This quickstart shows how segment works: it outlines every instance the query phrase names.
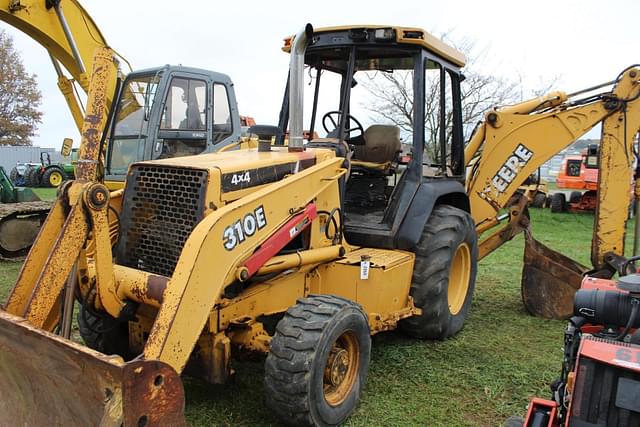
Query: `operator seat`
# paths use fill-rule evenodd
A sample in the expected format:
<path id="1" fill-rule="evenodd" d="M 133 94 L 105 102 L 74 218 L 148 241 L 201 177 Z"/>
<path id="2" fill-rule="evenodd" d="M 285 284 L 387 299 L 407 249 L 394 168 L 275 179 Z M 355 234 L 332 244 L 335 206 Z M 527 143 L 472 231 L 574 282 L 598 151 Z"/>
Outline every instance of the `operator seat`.
<path id="1" fill-rule="evenodd" d="M 354 157 L 350 165 L 361 168 L 385 171 L 389 170 L 391 165 L 397 158 L 398 154 L 401 150 L 400 133 L 400 128 L 392 125 L 381 125 L 377 124 L 371 126 L 366 129 L 363 135 L 365 145 L 354 145 Z"/>
<path id="2" fill-rule="evenodd" d="M 388 203 L 390 194 L 393 187 L 389 186 L 389 177 L 395 174 L 394 164 L 398 158 L 398 154 L 401 150 L 400 133 L 399 127 L 386 125 L 372 125 L 364 132 L 363 137 L 365 145 L 354 145 L 354 155 L 351 161 L 351 173 L 346 184 L 344 203 L 347 221 L 357 220 L 355 216 L 366 215 L 370 220 L 377 215 L 381 217 Z"/>

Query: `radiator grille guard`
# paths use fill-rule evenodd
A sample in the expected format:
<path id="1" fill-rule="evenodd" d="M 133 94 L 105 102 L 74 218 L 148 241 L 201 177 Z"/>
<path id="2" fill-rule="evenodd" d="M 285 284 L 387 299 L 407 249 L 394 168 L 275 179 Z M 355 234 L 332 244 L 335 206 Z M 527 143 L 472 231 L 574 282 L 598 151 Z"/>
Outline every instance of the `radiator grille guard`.
<path id="1" fill-rule="evenodd" d="M 176 265 L 185 242 L 197 224 L 204 216 L 205 195 L 208 172 L 204 170 L 172 167 L 161 165 L 135 165 L 131 170 L 127 178 L 120 221 L 120 237 L 116 252 L 116 256 L 118 264 L 169 277 L 173 274 Z"/>

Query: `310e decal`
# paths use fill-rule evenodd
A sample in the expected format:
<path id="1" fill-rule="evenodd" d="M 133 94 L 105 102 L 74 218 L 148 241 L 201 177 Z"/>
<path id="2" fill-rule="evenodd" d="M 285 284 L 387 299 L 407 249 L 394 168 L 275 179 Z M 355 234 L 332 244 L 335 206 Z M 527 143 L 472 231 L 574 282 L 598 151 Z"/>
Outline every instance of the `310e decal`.
<path id="1" fill-rule="evenodd" d="M 267 221 L 265 212 L 263 206 L 261 205 L 252 212 L 249 213 L 242 218 L 237 220 L 233 223 L 225 228 L 223 235 L 223 244 L 225 249 L 231 251 L 248 238 L 254 235 L 259 230 L 263 228 L 267 225 Z"/>

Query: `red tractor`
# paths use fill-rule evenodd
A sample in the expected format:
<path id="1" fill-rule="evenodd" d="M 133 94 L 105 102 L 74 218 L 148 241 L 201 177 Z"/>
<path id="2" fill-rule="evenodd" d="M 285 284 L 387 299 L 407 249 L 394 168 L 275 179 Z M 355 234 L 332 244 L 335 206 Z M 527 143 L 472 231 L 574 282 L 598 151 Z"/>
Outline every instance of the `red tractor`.
<path id="1" fill-rule="evenodd" d="M 581 155 L 572 155 L 564 157 L 556 182 L 558 189 L 568 189 L 575 190 L 570 193 L 568 202 L 565 193 L 554 193 L 551 200 L 551 212 L 562 212 L 567 211 L 576 212 L 595 211 L 597 200 L 597 190 L 599 166 L 598 144 L 590 144 Z"/>

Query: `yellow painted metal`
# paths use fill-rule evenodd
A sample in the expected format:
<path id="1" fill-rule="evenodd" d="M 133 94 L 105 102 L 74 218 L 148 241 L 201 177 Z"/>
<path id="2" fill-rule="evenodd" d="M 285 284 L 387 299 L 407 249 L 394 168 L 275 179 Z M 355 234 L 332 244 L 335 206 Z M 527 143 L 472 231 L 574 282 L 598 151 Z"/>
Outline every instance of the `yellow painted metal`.
<path id="1" fill-rule="evenodd" d="M 33 290 L 33 286 L 37 281 L 42 271 L 49 254 L 52 252 L 56 238 L 65 221 L 65 214 L 63 206 L 60 200 L 57 200 L 50 212 L 45 222 L 41 228 L 37 238 L 21 268 L 17 281 L 12 289 L 4 308 L 9 313 L 20 316 L 24 315 L 25 310 L 30 297 Z"/>
<path id="2" fill-rule="evenodd" d="M 604 256 L 607 252 L 623 253 L 625 224 L 629 200 L 630 187 L 626 184 L 617 186 L 611 183 L 631 183 L 632 149 L 633 136 L 637 133 L 640 121 L 640 69 L 630 67 L 616 82 L 612 92 L 613 98 L 604 97 L 572 104 L 562 92 L 554 92 L 544 97 L 489 112 L 486 116 L 485 122 L 472 137 L 465 150 L 465 160 L 468 166 L 467 193 L 470 199 L 471 213 L 478 230 L 485 230 L 496 223 L 495 216 L 507 203 L 524 179 L 553 156 L 599 123 L 603 124 L 603 130 L 600 149 L 601 155 L 598 210 L 592 245 L 592 260 L 596 268 L 602 268 Z M 487 242 L 485 255 L 499 245 L 498 239 L 491 243 Z"/>
<path id="3" fill-rule="evenodd" d="M 388 28 L 394 30 L 396 34 L 396 42 L 402 44 L 416 44 L 438 55 L 459 67 L 463 67 L 466 62 L 466 58 L 464 54 L 444 42 L 421 28 L 384 25 L 352 25 L 348 26 L 338 26 L 315 28 L 313 32 L 317 34 L 325 32 L 346 31 L 353 29 L 381 29 Z M 293 36 L 286 38 L 283 51 L 289 52 Z"/>
<path id="4" fill-rule="evenodd" d="M 469 283 L 471 272 L 471 249 L 467 243 L 463 242 L 457 248 L 451 263 L 448 287 L 448 304 L 451 314 L 456 315 L 459 313 L 466 299 L 466 295 L 469 287 Z"/>
<path id="5" fill-rule="evenodd" d="M 544 109 L 558 106 L 568 99 L 567 94 L 559 91 L 555 91 L 543 96 L 538 97 L 516 104 L 499 108 L 499 112 L 510 114 L 527 114 Z"/>
<path id="6" fill-rule="evenodd" d="M 295 303 L 297 299 L 306 296 L 305 287 L 307 275 L 312 268 L 306 267 L 294 273 L 280 276 L 278 278 L 255 285 L 249 288 L 237 297 L 230 299 L 222 299 L 219 304 L 218 317 L 219 329 L 224 330 L 240 319 L 253 318 L 263 314 L 272 314 L 284 312 Z"/>
<path id="7" fill-rule="evenodd" d="M 288 269 L 301 267 L 302 265 L 316 264 L 336 259 L 344 249 L 341 245 L 334 245 L 320 248 L 301 251 L 291 254 L 276 256 L 270 259 L 257 273 L 259 275 L 267 274 Z M 247 268 L 241 267 L 235 277 L 239 277 L 239 272 Z"/>
<path id="8" fill-rule="evenodd" d="M 326 192 L 338 195 L 338 180 L 333 178 L 341 171 L 341 157 L 327 160 L 255 192 L 234 203 L 222 207 L 205 217 L 196 227 L 187 241 L 164 295 L 164 300 L 148 339 L 144 354 L 145 358 L 163 360 L 179 372 L 183 369 L 214 305 L 219 299 L 225 286 L 231 284 L 235 278 L 235 272 L 240 262 L 253 252 L 256 246 L 267 238 L 289 218 L 292 212 L 299 210 L 315 199 L 321 200 Z M 267 220 L 265 226 L 232 250 L 224 250 L 222 237 L 225 228 L 262 206 Z M 211 268 L 213 259 L 218 267 L 214 273 Z"/>
<path id="9" fill-rule="evenodd" d="M 247 319 L 246 321 L 234 323 L 234 327 L 228 334 L 232 344 L 236 345 L 245 350 L 267 353 L 269 349 L 270 337 L 263 327 L 261 323 L 255 321 L 255 319 Z"/>
<path id="10" fill-rule="evenodd" d="M 626 72 L 614 89 L 613 93 L 623 100 L 629 100 L 623 109 L 606 118 L 603 123 L 601 141 L 599 149 L 600 157 L 598 180 L 598 198 L 592 244 L 591 262 L 596 268 L 605 266 L 604 258 L 607 253 L 612 252 L 618 255 L 624 255 L 625 233 L 630 201 L 630 191 L 633 175 L 633 165 L 635 160 L 633 143 L 635 136 L 640 130 L 640 68 L 632 68 Z"/>
<path id="11" fill-rule="evenodd" d="M 84 113 L 76 96 L 73 86 L 73 81 L 68 78 L 64 76 L 58 76 L 58 86 L 67 103 L 74 121 L 79 131 L 81 131 L 84 120 Z"/>
<path id="12" fill-rule="evenodd" d="M 119 316 L 123 303 L 119 297 L 114 282 L 111 242 L 107 212 L 107 204 L 104 208 L 99 210 L 89 206 L 88 210 L 91 217 L 92 230 L 92 236 L 96 246 L 94 255 L 93 253 L 96 283 L 98 307 L 101 307 L 115 318 Z M 89 191 L 85 192 L 85 198 Z"/>
<path id="13" fill-rule="evenodd" d="M 90 81 L 88 74 L 82 72 L 74 57 L 73 53 L 54 8 L 47 9 L 45 0 L 0 0 L 0 20 L 9 24 L 28 35 L 34 40 L 40 44 L 51 54 L 52 58 L 58 61 L 68 70 L 72 77 L 87 94 Z M 106 40 L 91 17 L 77 0 L 66 0 L 60 4 L 79 53 L 80 57 L 88 73 L 92 69 L 94 56 L 96 49 L 109 49 Z M 78 100 L 73 93 L 69 84 L 59 80 L 59 86 L 68 104 L 80 132 L 82 122 L 77 112 L 81 111 Z M 105 83 L 107 87 L 107 102 L 110 107 L 115 87 L 115 73 L 112 78 Z M 113 50 L 111 56 L 111 67 L 116 70 L 117 66 Z"/>
<path id="14" fill-rule="evenodd" d="M 357 381 L 360 368 L 359 366 L 361 357 L 359 341 L 353 331 L 348 330 L 339 336 L 329 352 L 325 364 L 325 369 L 323 377 L 323 391 L 326 402 L 331 406 L 337 406 L 343 403 L 353 388 Z"/>
<path id="15" fill-rule="evenodd" d="M 113 51 L 107 48 L 98 48 L 95 53 L 87 103 L 87 108 L 82 130 L 78 162 L 75 169 L 75 173 L 78 180 L 97 181 L 102 155 L 100 151 L 100 143 L 102 132 L 106 125 L 110 103 L 109 97 L 110 83 L 116 79 L 116 70 L 113 65 L 114 64 Z"/>
<path id="16" fill-rule="evenodd" d="M 328 294 L 337 295 L 358 302 L 369 316 L 371 332 L 375 333 L 385 330 L 393 329 L 401 318 L 408 317 L 417 313 L 409 296 L 409 291 L 415 256 L 411 252 L 368 248 L 361 248 L 348 253 L 342 258 L 330 263 L 320 265 L 310 277 L 309 284 L 309 293 L 316 294 Z M 361 263 L 364 259 L 370 261 L 370 267 L 367 278 L 363 279 L 361 275 Z"/>
<path id="17" fill-rule="evenodd" d="M 57 306 L 58 298 L 77 258 L 84 244 L 88 230 L 86 220 L 81 206 L 77 204 L 71 208 L 61 232 L 57 238 L 51 252 L 44 265 L 38 280 L 32 284 L 33 288 L 31 295 L 24 312 L 18 314 L 35 326 L 44 329 L 45 322 L 54 311 L 58 312 Z"/>
<path id="18" fill-rule="evenodd" d="M 116 295 L 122 301 L 129 300 L 148 305 L 152 307 L 160 308 L 163 298 L 163 294 L 169 278 L 152 274 L 144 271 L 119 265 L 113 265 L 113 271 Z"/>

